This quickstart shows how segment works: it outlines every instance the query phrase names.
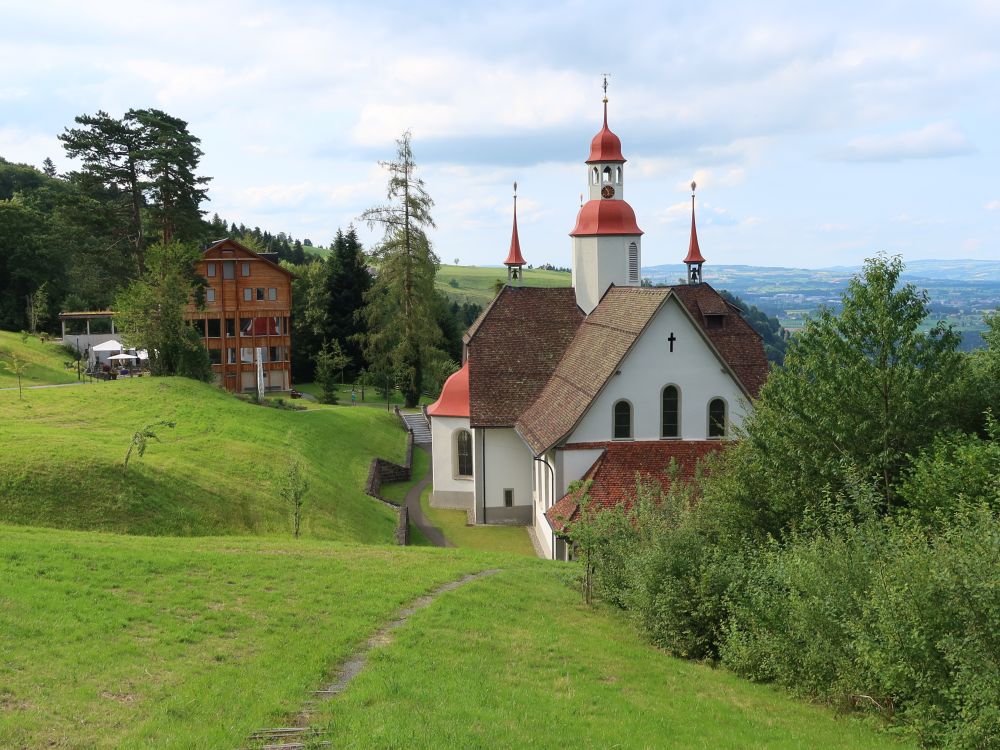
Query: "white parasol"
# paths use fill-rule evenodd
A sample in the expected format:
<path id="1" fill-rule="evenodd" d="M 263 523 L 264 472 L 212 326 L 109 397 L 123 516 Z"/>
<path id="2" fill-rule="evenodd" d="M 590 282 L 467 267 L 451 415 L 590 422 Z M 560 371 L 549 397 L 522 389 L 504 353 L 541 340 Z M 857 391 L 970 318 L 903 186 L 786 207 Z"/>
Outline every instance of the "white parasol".
<path id="1" fill-rule="evenodd" d="M 96 345 L 91 348 L 91 351 L 96 352 L 121 351 L 123 348 L 120 342 L 112 339 Z"/>

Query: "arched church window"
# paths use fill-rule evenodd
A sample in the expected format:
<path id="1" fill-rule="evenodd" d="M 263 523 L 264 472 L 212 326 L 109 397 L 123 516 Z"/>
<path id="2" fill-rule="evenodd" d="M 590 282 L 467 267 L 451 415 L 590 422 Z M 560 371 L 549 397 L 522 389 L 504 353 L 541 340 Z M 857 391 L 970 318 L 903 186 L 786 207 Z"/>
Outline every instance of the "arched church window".
<path id="1" fill-rule="evenodd" d="M 679 422 L 679 389 L 673 385 L 664 386 L 661 396 L 661 437 L 666 438 L 675 438 L 680 437 Z"/>
<path id="2" fill-rule="evenodd" d="M 611 183 L 611 168 L 607 165 L 603 170 L 603 183 Z"/>
<path id="3" fill-rule="evenodd" d="M 592 184 L 596 186 L 599 182 L 599 172 L 597 167 L 592 168 Z"/>
<path id="4" fill-rule="evenodd" d="M 622 181 L 622 169 L 619 165 L 616 169 L 615 179 L 616 183 L 620 184 Z"/>
<path id="5" fill-rule="evenodd" d="M 726 408 L 726 404 L 724 400 L 720 398 L 715 398 L 710 401 L 709 406 L 709 411 L 708 438 L 722 438 L 726 436 L 727 421 Z"/>
<path id="6" fill-rule="evenodd" d="M 457 467 L 457 475 L 460 477 L 471 477 L 473 473 L 472 438 L 471 433 L 466 430 L 459 430 L 456 437 Z"/>
<path id="7" fill-rule="evenodd" d="M 632 408 L 630 403 L 625 400 L 620 400 L 614 404 L 613 411 L 613 435 L 614 439 L 632 439 Z"/>
<path id="8" fill-rule="evenodd" d="M 628 250 L 628 265 L 629 281 L 635 283 L 639 281 L 640 269 L 638 245 L 636 242 L 630 242 Z"/>

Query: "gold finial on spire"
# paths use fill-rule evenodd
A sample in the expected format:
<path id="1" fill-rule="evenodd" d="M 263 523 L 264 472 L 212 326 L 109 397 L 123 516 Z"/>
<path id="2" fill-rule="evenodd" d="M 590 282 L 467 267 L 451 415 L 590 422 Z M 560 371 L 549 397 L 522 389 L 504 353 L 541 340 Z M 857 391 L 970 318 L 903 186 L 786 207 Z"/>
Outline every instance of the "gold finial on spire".
<path id="1" fill-rule="evenodd" d="M 584 197 L 583 193 L 580 193 L 580 206 L 582 209 L 584 202 Z"/>
<path id="2" fill-rule="evenodd" d="M 606 104 L 608 103 L 607 91 L 608 85 L 608 77 L 612 74 L 608 73 L 603 73 L 603 82 L 602 87 L 604 92 L 603 103 Z"/>
<path id="3" fill-rule="evenodd" d="M 696 182 L 692 180 L 691 185 L 692 194 L 694 194 L 694 193 L 696 189 Z"/>

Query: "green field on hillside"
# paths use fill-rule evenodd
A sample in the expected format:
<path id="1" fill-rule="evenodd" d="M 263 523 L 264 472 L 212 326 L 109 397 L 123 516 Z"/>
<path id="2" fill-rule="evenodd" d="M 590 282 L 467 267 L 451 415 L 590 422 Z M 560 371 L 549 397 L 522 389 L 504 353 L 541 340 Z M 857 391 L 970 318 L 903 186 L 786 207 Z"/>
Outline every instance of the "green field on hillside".
<path id="1" fill-rule="evenodd" d="M 435 284 L 436 288 L 455 301 L 475 303 L 485 306 L 491 302 L 495 295 L 495 284 L 498 279 L 506 282 L 507 272 L 505 267 L 486 267 L 441 265 L 436 275 Z M 533 269 L 524 269 L 523 285 L 531 287 L 569 287 L 571 280 L 571 273 Z"/>
<path id="2" fill-rule="evenodd" d="M 65 364 L 73 359 L 58 343 L 42 342 L 35 336 L 29 336 L 26 340 L 22 340 L 22 334 L 6 331 L 0 331 L 0 362 L 9 361 L 9 354 L 15 354 L 28 364 L 22 382 L 22 386 L 44 385 L 77 382 L 76 369 L 67 369 Z M 0 366 L 0 388 L 17 387 L 17 379 L 7 368 Z"/>
<path id="3" fill-rule="evenodd" d="M 430 507 L 430 496 L 433 487 L 427 487 L 421 496 L 421 507 L 425 517 L 443 533 L 447 540 L 458 547 L 495 552 L 504 552 L 534 557 L 536 554 L 526 528 L 522 526 L 480 525 L 469 525 L 467 511 Z"/>
<path id="4" fill-rule="evenodd" d="M 440 596 L 372 652 L 366 667 L 342 695 L 321 705 L 313 724 L 325 729 L 334 747 L 747 747 L 874 748 L 899 746 L 858 724 L 707 667 L 671 659 L 645 643 L 616 613 L 585 608 L 564 581 L 571 567 L 532 559 L 455 550 L 372 547 L 289 539 L 206 538 L 164 539 L 0 526 L 0 746 L 19 748 L 243 748 L 252 729 L 287 725 L 313 691 L 333 679 L 341 662 L 415 597 L 468 573 L 499 567 L 502 573 Z"/>
<path id="5" fill-rule="evenodd" d="M 291 511 L 279 494 L 291 457 L 301 461 L 310 485 L 306 498 L 302 533 L 310 537 L 377 543 L 390 541 L 396 521 L 395 513 L 362 493 L 372 456 L 402 461 L 406 437 L 394 416 L 373 408 L 325 407 L 295 412 L 257 406 L 237 399 L 214 386 L 180 378 L 142 378 L 26 392 L 23 402 L 14 390 L 0 393 L 0 522 L 161 535 L 252 534 L 289 534 Z M 121 463 L 134 431 L 161 420 L 176 421 L 176 428 L 157 428 L 161 442 L 152 442 L 143 458 L 134 458 L 123 481 Z"/>

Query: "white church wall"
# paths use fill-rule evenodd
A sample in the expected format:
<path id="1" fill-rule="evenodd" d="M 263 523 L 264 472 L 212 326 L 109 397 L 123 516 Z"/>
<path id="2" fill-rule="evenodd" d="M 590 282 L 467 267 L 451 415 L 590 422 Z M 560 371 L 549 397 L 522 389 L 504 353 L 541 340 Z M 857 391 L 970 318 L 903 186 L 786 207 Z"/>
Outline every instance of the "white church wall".
<path id="1" fill-rule="evenodd" d="M 575 237 L 573 244 L 573 284 L 576 291 L 577 303 L 586 314 L 590 313 L 598 303 L 611 284 L 618 286 L 638 285 L 638 281 L 629 284 L 628 253 L 628 245 L 634 241 L 638 248 L 637 264 L 641 266 L 641 236 L 625 236 L 603 235 L 592 237 Z"/>
<path id="2" fill-rule="evenodd" d="M 553 482 L 556 478 L 557 457 L 555 451 L 550 451 L 542 456 L 545 462 L 539 461 L 533 461 L 534 469 L 534 494 L 533 532 L 542 550 L 542 556 L 547 559 L 554 559 L 554 542 L 552 529 L 545 515 L 545 511 L 549 509 L 562 495 L 553 493 Z"/>
<path id="3" fill-rule="evenodd" d="M 478 430 L 483 439 L 484 475 L 483 515 L 477 522 L 494 523 L 517 523 L 530 524 L 532 513 L 532 476 L 533 462 L 531 454 L 521 439 L 512 428 Z M 509 508 L 505 503 L 505 492 L 508 488 L 513 491 L 513 504 Z"/>
<path id="4" fill-rule="evenodd" d="M 565 495 L 571 482 L 581 479 L 603 452 L 603 449 L 575 449 L 558 451 L 559 461 L 561 467 L 560 476 L 561 484 L 559 490 L 559 497 Z"/>
<path id="5" fill-rule="evenodd" d="M 708 403 L 714 398 L 723 398 L 727 404 L 728 434 L 732 433 L 733 426 L 742 424 L 745 414 L 745 396 L 675 298 L 670 298 L 658 312 L 621 365 L 619 374 L 613 376 L 589 409 L 567 442 L 607 441 L 613 439 L 613 404 L 621 398 L 632 404 L 633 440 L 658 440 L 661 435 L 661 389 L 668 384 L 676 385 L 680 392 L 680 438 L 687 440 L 705 440 L 708 434 Z M 669 336 L 675 336 L 674 351 L 670 353 Z"/>
<path id="6" fill-rule="evenodd" d="M 470 430 L 468 417 L 431 417 L 432 449 L 432 470 L 433 490 L 430 504 L 436 507 L 464 509 L 471 508 L 474 500 L 474 477 L 459 477 L 457 461 L 457 435 L 460 430 Z"/>

